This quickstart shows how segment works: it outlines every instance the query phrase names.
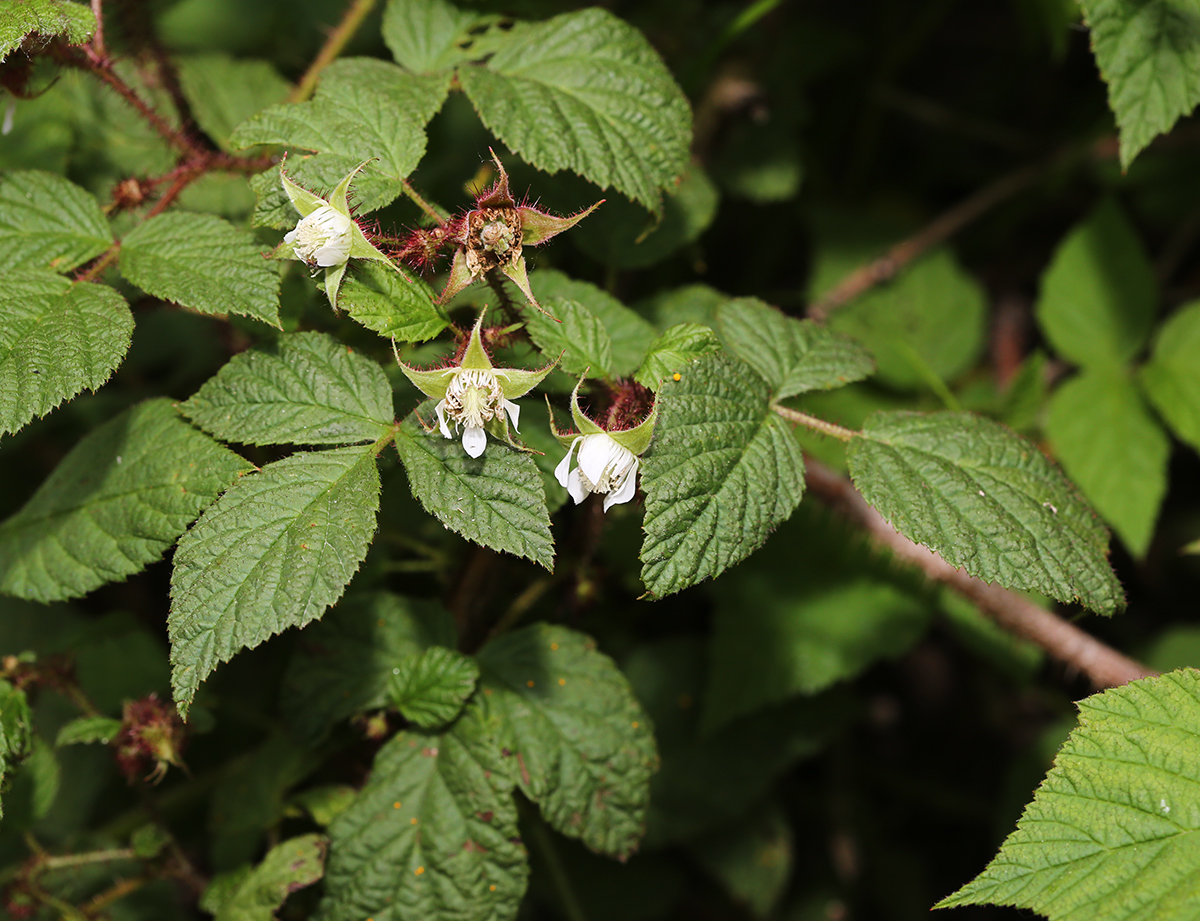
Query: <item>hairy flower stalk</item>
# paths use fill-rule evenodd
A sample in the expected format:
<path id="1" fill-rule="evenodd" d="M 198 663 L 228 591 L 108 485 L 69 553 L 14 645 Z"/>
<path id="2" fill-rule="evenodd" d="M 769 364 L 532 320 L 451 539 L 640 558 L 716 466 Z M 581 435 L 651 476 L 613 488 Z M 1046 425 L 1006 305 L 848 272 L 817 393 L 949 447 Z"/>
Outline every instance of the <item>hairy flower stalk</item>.
<path id="1" fill-rule="evenodd" d="M 649 447 L 657 419 L 657 400 L 646 419 L 634 427 L 617 431 L 606 431 L 582 412 L 577 399 L 582 379 L 571 394 L 571 414 L 579 434 L 558 432 L 551 418 L 551 427 L 555 436 L 568 451 L 555 470 L 555 476 L 577 505 L 592 493 L 605 495 L 603 511 L 607 512 L 612 505 L 628 502 L 634 496 L 640 455 Z M 572 455 L 576 455 L 576 466 L 571 469 Z"/>
<path id="2" fill-rule="evenodd" d="M 460 364 L 442 369 L 420 370 L 399 362 L 401 369 L 411 382 L 427 396 L 439 400 L 435 408 L 441 434 L 448 439 L 454 437 L 450 425 L 460 427 L 463 449 L 472 459 L 481 456 L 486 448 L 488 431 L 507 444 L 515 446 L 508 429 L 510 419 L 514 430 L 519 431 L 519 408 L 513 400 L 525 394 L 540 382 L 557 365 L 557 360 L 538 370 L 495 368 L 481 343 L 482 313 L 472 330 Z"/>
<path id="3" fill-rule="evenodd" d="M 325 290 L 330 303 L 336 310 L 338 292 L 350 258 L 381 261 L 391 264 L 387 256 L 372 244 L 350 214 L 348 192 L 351 181 L 370 161 L 362 162 L 340 181 L 327 200 L 299 186 L 289 178 L 284 170 L 286 161 L 280 165 L 281 184 L 291 203 L 301 215 L 301 219 L 271 254 L 271 258 L 292 258 L 303 262 L 311 268 L 325 270 Z"/>
<path id="4" fill-rule="evenodd" d="M 444 303 L 475 281 L 496 270 L 513 281 L 533 306 L 541 309 L 530 287 L 522 247 L 539 245 L 575 225 L 601 204 L 603 200 L 572 216 L 558 217 L 525 204 L 518 204 L 511 194 L 506 171 L 493 150 L 492 155 L 499 177 L 488 190 L 477 196 L 474 208 L 440 227 L 430 230 L 417 230 L 412 233 L 400 256 L 421 269 L 429 263 L 432 254 L 443 245 L 451 243 L 456 247 L 448 281 L 437 301 Z"/>

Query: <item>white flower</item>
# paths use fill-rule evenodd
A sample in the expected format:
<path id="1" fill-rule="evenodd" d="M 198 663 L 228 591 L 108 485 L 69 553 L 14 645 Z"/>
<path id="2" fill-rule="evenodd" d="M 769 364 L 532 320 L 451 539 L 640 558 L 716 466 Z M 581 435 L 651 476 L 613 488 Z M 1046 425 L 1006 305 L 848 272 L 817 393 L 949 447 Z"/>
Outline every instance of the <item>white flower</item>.
<path id="1" fill-rule="evenodd" d="M 325 268 L 346 263 L 351 253 L 353 221 L 349 216 L 340 212 L 328 204 L 323 204 L 301 219 L 293 230 L 284 236 L 284 242 L 292 245 L 296 257 L 309 265 Z"/>
<path id="2" fill-rule="evenodd" d="M 447 423 L 447 418 L 463 428 L 462 440 L 463 448 L 470 457 L 476 458 L 483 454 L 487 443 L 485 424 L 507 412 L 514 429 L 519 431 L 519 407 L 505 396 L 495 370 L 480 368 L 460 368 L 445 391 L 445 396 L 435 407 L 441 433 L 446 438 L 453 437 Z"/>
<path id="3" fill-rule="evenodd" d="M 613 505 L 630 501 L 636 489 L 636 475 L 639 464 L 638 457 L 631 451 L 617 443 L 610 435 L 603 431 L 590 434 L 576 436 L 562 461 L 556 467 L 555 474 L 560 484 L 567 489 L 577 505 L 590 493 L 607 494 L 602 507 L 605 512 Z M 577 466 L 568 473 L 571 459 L 577 445 L 579 448 Z"/>

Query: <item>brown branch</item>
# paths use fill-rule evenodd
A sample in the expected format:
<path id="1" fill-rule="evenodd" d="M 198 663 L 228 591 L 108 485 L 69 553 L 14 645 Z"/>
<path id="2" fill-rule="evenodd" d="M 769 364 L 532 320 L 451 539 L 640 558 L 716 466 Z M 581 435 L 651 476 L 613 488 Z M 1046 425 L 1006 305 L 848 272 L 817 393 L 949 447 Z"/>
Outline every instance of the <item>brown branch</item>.
<path id="1" fill-rule="evenodd" d="M 325 43 L 289 96 L 287 101 L 293 103 L 304 101 L 312 95 L 322 71 L 331 64 L 344 49 L 375 4 L 375 0 L 352 0 L 341 21 L 329 35 Z"/>
<path id="2" fill-rule="evenodd" d="M 999 204 L 1023 190 L 1054 169 L 1089 153 L 1098 159 L 1116 156 L 1115 139 L 1105 138 L 1100 141 L 1066 147 L 1039 162 L 1025 166 L 998 178 L 940 215 L 914 235 L 896 244 L 884 255 L 854 270 L 817 301 L 809 306 L 807 316 L 812 319 L 823 322 L 830 313 L 858 297 L 871 288 L 890 279 L 911 262 L 931 248 L 944 242 Z"/>
<path id="3" fill-rule="evenodd" d="M 807 486 L 823 500 L 841 511 L 866 530 L 874 542 L 890 550 L 897 558 L 918 568 L 930 579 L 945 584 L 972 602 L 1004 629 L 1038 645 L 1054 658 L 1072 666 L 1087 676 L 1095 688 L 1114 687 L 1158 673 L 1115 650 L 1048 610 L 1017 593 L 996 585 L 990 585 L 952 566 L 938 555 L 901 535 L 863 498 L 849 481 L 813 459 L 806 457 Z"/>

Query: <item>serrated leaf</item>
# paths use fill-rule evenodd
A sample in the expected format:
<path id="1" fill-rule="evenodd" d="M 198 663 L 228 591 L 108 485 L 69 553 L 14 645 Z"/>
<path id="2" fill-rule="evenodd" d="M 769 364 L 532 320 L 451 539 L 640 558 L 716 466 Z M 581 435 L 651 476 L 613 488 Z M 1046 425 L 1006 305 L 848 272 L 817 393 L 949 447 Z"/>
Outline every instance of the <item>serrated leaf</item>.
<path id="1" fill-rule="evenodd" d="M 122 726 L 121 720 L 102 716 L 86 716 L 72 720 L 61 727 L 55 741 L 55 747 L 77 744 L 88 744 L 97 742 L 106 744 L 115 739 Z"/>
<path id="2" fill-rule="evenodd" d="M 43 602 L 80 596 L 107 582 L 118 581 L 159 559 L 189 525 L 250 464 L 182 421 L 168 400 L 157 399 L 140 404 L 97 427 L 74 447 L 23 507 L 0 526 L 0 591 Z"/>
<path id="3" fill-rule="evenodd" d="M 444 0 L 389 0 L 383 14 L 382 36 L 397 63 L 415 73 L 423 74 L 432 73 L 452 67 L 468 57 L 463 45 L 470 41 L 469 31 L 479 18 L 477 14 L 459 9 Z"/>
<path id="4" fill-rule="evenodd" d="M 437 728 L 453 721 L 461 712 L 466 701 L 474 691 L 480 670 L 473 660 L 452 649 L 433 645 L 423 652 L 402 658 L 392 670 L 391 698 L 405 719 L 424 729 Z"/>
<path id="5" fill-rule="evenodd" d="M 940 248 L 913 262 L 893 280 L 877 287 L 832 314 L 828 328 L 852 337 L 867 346 L 876 361 L 878 378 L 894 386 L 909 389 L 941 385 L 956 378 L 974 365 L 985 343 L 987 302 L 980 284 L 960 267 L 950 251 Z M 875 256 L 874 250 L 851 247 L 853 266 L 860 262 L 859 254 Z"/>
<path id="6" fill-rule="evenodd" d="M 233 313 L 252 317 L 280 328 L 278 312 L 279 275 L 271 263 L 264 258 L 252 235 L 213 215 L 172 211 L 154 217 L 140 224 L 123 239 L 120 254 L 120 270 L 128 280 L 153 296 L 204 313 L 221 315 Z"/>
<path id="7" fill-rule="evenodd" d="M 379 478 L 372 450 L 358 446 L 292 455 L 244 477 L 201 517 L 180 542 L 174 557 L 168 630 L 171 642 L 172 684 L 181 714 L 185 715 L 198 685 L 221 662 L 227 661 L 242 648 L 251 648 L 288 627 L 305 625 L 338 599 L 363 560 L 374 532 L 379 498 Z"/>
<path id="8" fill-rule="evenodd" d="M 6 680 L 0 678 L 0 781 L 4 780 L 17 764 L 29 754 L 33 742 L 31 713 L 24 691 L 16 688 Z M 0 809 L 0 817 L 4 811 Z"/>
<path id="9" fill-rule="evenodd" d="M 63 34 L 69 44 L 81 44 L 89 40 L 95 31 L 96 22 L 91 10 L 81 4 L 64 0 L 21 0 L 21 2 L 5 3 L 0 9 L 0 61 L 20 45 L 25 36 L 35 33 L 48 39 Z"/>
<path id="10" fill-rule="evenodd" d="M 500 41 L 486 64 L 459 66 L 457 77 L 487 127 L 525 161 L 550 173 L 568 168 L 603 187 L 613 187 L 657 213 L 661 208 L 661 193 L 685 170 L 691 138 L 691 114 L 685 97 L 655 51 L 636 29 L 604 10 L 592 8 L 557 16 L 542 23 L 517 23 Z"/>
<path id="11" fill-rule="evenodd" d="M 773 387 L 775 400 L 779 400 L 813 390 L 828 390 L 865 378 L 875 369 L 873 359 L 856 341 L 828 330 L 811 321 L 795 319 L 756 299 L 745 298 L 726 302 L 717 311 L 718 328 L 729 350 L 748 364 Z"/>
<path id="12" fill-rule="evenodd" d="M 1158 333 L 1151 358 L 1142 369 L 1140 381 L 1152 404 L 1178 437 L 1200 452 L 1200 363 L 1195 359 L 1200 353 L 1200 303 L 1193 303 L 1185 306 L 1163 324 Z"/>
<path id="13" fill-rule="evenodd" d="M 545 497 L 537 467 L 531 456 L 492 441 L 480 458 L 467 457 L 458 438 L 444 439 L 436 429 L 426 432 L 413 414 L 406 419 L 395 441 L 412 490 L 425 509 L 449 529 L 481 545 L 529 559 L 552 570 L 554 551 Z"/>
<path id="14" fill-rule="evenodd" d="M 1200 782 L 1200 751 L 1194 742 L 1200 729 L 1200 671 L 1185 669 L 1110 689 L 1079 702 L 1079 723 L 1059 752 L 1050 771 L 994 859 L 977 878 L 934 907 L 995 903 L 1033 909 L 1056 921 L 1132 921 L 1138 919 L 1177 921 L 1194 918 L 1200 888 L 1199 814 L 1194 806 Z"/>
<path id="15" fill-rule="evenodd" d="M 32 170 L 7 172 L 0 176 L 0 245 L 4 250 L 9 267 L 68 272 L 105 251 L 113 242 L 112 232 L 94 196 L 63 178 L 46 172 Z"/>
<path id="16" fill-rule="evenodd" d="M 561 298 L 578 302 L 600 321 L 611 342 L 612 373 L 619 377 L 629 376 L 638 368 L 646 352 L 648 343 L 655 334 L 654 327 L 638 313 L 626 306 L 606 291 L 588 282 L 577 280 L 555 270 L 539 270 L 531 276 L 532 289 L 537 297 L 546 301 Z"/>
<path id="17" fill-rule="evenodd" d="M 386 706 L 393 670 L 403 658 L 419 653 L 431 645 L 455 646 L 457 639 L 452 619 L 440 605 L 383 592 L 347 596 L 319 621 L 302 632 L 283 680 L 280 703 L 290 728 L 306 742 L 316 744 L 333 724 L 356 713 Z"/>
<path id="18" fill-rule="evenodd" d="M 555 297 L 542 304 L 551 316 L 528 305 L 522 305 L 521 312 L 531 339 L 550 360 L 561 353 L 560 367 L 567 373 L 576 376 L 587 375 L 593 378 L 608 378 L 613 375 L 611 341 L 602 323 L 584 306 L 576 301 Z"/>
<path id="19" fill-rule="evenodd" d="M 426 77 L 414 75 L 391 63 L 369 58 L 343 58 L 328 66 L 311 101 L 273 106 L 238 126 L 228 141 L 236 149 L 262 144 L 284 146 L 295 153 L 288 160 L 288 176 L 304 187 L 317 192 L 331 190 L 350 170 L 366 159 L 375 161 L 356 179 L 352 190 L 361 214 L 382 208 L 403 193 L 403 183 L 424 155 L 426 142 L 425 125 L 442 104 L 450 85 L 450 73 Z M 252 182 L 259 199 L 254 223 L 274 227 L 294 226 L 297 217 L 280 186 L 277 169 L 272 168 Z M 311 150 L 317 155 L 307 158 L 299 155 L 300 150 Z"/>
<path id="20" fill-rule="evenodd" d="M 357 322 L 369 329 L 400 342 L 421 342 L 435 337 L 451 323 L 444 309 L 435 303 L 436 296 L 425 282 L 397 269 L 374 262 L 355 261 L 343 280 L 338 297 L 338 306 Z"/>
<path id="21" fill-rule="evenodd" d="M 650 779 L 659 763 L 650 722 L 615 663 L 598 651 L 592 638 L 560 626 L 540 623 L 501 636 L 488 643 L 477 656 L 482 672 L 481 684 L 487 711 L 501 721 L 500 737 L 521 791 L 536 803 L 547 822 L 562 834 L 581 839 L 590 849 L 623 859 L 635 851 L 644 830 Z"/>
<path id="22" fill-rule="evenodd" d="M 637 382 L 655 391 L 666 378 L 677 372 L 682 374 L 692 362 L 720 350 L 720 343 L 712 329 L 698 323 L 683 323 L 668 328 L 652 343 L 634 377 Z"/>
<path id="23" fill-rule="evenodd" d="M 1072 230 L 1056 251 L 1042 279 L 1041 292 L 1034 310 L 1039 323 L 1057 352 L 1077 365 L 1092 366 L 1124 364 L 1141 350 L 1152 327 L 1156 310 L 1157 288 L 1153 268 L 1141 244 L 1119 206 L 1109 199 Z"/>
<path id="24" fill-rule="evenodd" d="M 862 432 L 850 441 L 847 453 L 850 474 L 860 492 L 898 531 L 981 579 L 1015 589 L 1035 591 L 1066 601 L 1076 600 L 1096 613 L 1111 614 L 1125 605 L 1121 587 L 1107 561 L 1108 533 L 1071 483 L 1030 443 L 991 420 L 965 413 L 878 412 L 868 419 Z"/>
<path id="25" fill-rule="evenodd" d="M 326 893 L 317 915 L 318 921 L 371 917 L 377 921 L 400 921 L 411 918 L 453 918 L 457 921 L 509 921 L 514 918 L 525 890 L 528 868 L 516 821 L 516 809 L 511 794 L 512 778 L 497 768 L 492 725 L 472 703 L 450 730 L 441 735 L 399 732 L 377 753 L 370 778 L 353 804 L 329 827 L 331 846 L 325 881 Z"/>
<path id="26" fill-rule="evenodd" d="M 649 591 L 661 597 L 720 574 L 760 547 L 772 529 L 788 518 L 799 502 L 805 485 L 802 453 L 788 426 L 771 410 L 771 387 L 744 362 L 719 353 L 697 361 L 679 383 L 669 382 L 659 393 L 659 417 L 653 443 L 642 464 L 642 487 L 646 495 L 645 539 L 641 552 L 643 582 Z"/>
<path id="27" fill-rule="evenodd" d="M 0 433 L 17 431 L 36 415 L 43 415 L 86 388 L 94 390 L 104 383 L 123 359 L 131 340 L 134 320 L 125 301 L 115 290 L 101 284 L 72 283 L 53 273 L 26 271 L 6 273 L 0 300 L 5 322 L 0 325 Z"/>
<path id="28" fill-rule="evenodd" d="M 1134 555 L 1142 558 L 1147 552 L 1167 485 L 1167 465 L 1171 448 L 1168 436 L 1150 414 L 1132 380 L 1123 368 L 1085 370 L 1058 388 L 1050 399 L 1044 426 L 1054 456 Z"/>
<path id="29" fill-rule="evenodd" d="M 314 883 L 323 876 L 327 842 L 320 834 L 306 834 L 275 845 L 251 872 L 238 874 L 232 884 L 210 886 L 202 900 L 202 907 L 215 915 L 215 921 L 274 921 L 276 910 L 281 907 L 289 894 Z"/>
<path id="30" fill-rule="evenodd" d="M 269 62 L 260 60 L 237 60 L 222 54 L 180 56 L 176 59 L 181 89 L 200 128 L 223 149 L 230 150 L 229 139 L 237 125 L 271 105 L 282 102 L 288 94 L 290 85 Z"/>
<path id="31" fill-rule="evenodd" d="M 221 439 L 248 444 L 349 444 L 376 440 L 386 435 L 394 421 L 391 388 L 381 366 L 355 353 L 330 335 L 311 332 L 284 336 L 257 349 L 239 353 L 178 409 L 198 426 Z"/>
<path id="32" fill-rule="evenodd" d="M 1159 134 L 1170 130 L 1178 119 L 1192 111 L 1200 100 L 1200 25 L 1195 7 L 1172 0 L 1080 0 L 1099 70 L 1108 87 L 1108 98 L 1119 130 L 1121 163 L 1123 170 Z"/>

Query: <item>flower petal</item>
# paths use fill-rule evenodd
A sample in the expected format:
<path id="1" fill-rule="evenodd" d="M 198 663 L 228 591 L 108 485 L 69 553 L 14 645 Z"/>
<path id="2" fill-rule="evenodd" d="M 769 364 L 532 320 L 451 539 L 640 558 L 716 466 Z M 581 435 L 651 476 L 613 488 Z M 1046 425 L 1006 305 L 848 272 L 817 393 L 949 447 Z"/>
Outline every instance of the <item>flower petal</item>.
<path id="1" fill-rule="evenodd" d="M 349 256 L 351 245 L 351 238 L 347 235 L 333 238 L 323 246 L 316 250 L 314 257 L 317 265 L 321 267 L 328 267 L 345 263 Z"/>
<path id="2" fill-rule="evenodd" d="M 510 419 L 515 431 L 519 432 L 519 417 L 520 409 L 518 405 L 509 400 L 504 400 L 502 404 Z"/>
<path id="3" fill-rule="evenodd" d="M 627 502 L 632 498 L 636 490 L 636 477 L 638 462 L 635 458 L 625 477 L 616 490 L 609 493 L 604 500 L 603 511 L 607 512 L 610 506 Z"/>
<path id="4" fill-rule="evenodd" d="M 446 424 L 445 411 L 446 402 L 444 399 L 435 406 L 435 412 L 439 421 L 440 430 L 444 438 L 449 439 L 453 436 Z"/>
<path id="5" fill-rule="evenodd" d="M 477 458 L 483 454 L 486 447 L 487 439 L 484 429 L 480 427 L 466 426 L 463 431 L 462 442 L 464 449 L 469 456 L 473 458 Z"/>
<path id="6" fill-rule="evenodd" d="M 571 473 L 565 485 L 575 504 L 579 505 L 588 494 L 588 490 L 583 487 L 579 468 L 575 468 Z"/>
<path id="7" fill-rule="evenodd" d="M 571 458 L 576 446 L 581 439 L 577 436 L 571 443 L 567 453 L 555 468 L 555 476 L 561 486 L 569 489 L 568 482 L 568 472 Z M 577 499 L 576 502 L 581 501 Z"/>
<path id="8" fill-rule="evenodd" d="M 620 450 L 618 445 L 604 432 L 584 436 L 579 450 L 578 461 L 579 467 L 588 481 L 594 484 L 600 484 L 606 470 L 618 459 L 614 457 L 614 449 Z"/>

